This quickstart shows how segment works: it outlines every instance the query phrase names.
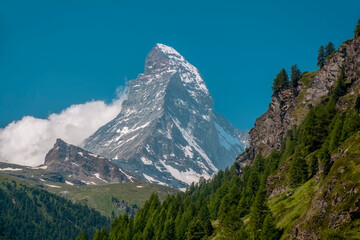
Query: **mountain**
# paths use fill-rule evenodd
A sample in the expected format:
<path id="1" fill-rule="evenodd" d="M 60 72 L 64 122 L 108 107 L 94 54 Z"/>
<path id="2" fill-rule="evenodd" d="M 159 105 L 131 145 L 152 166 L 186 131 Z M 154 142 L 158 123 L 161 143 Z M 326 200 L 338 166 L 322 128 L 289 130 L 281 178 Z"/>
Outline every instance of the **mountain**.
<path id="1" fill-rule="evenodd" d="M 128 99 L 123 102 L 122 110 L 117 117 L 99 129 L 83 143 L 83 148 L 112 160 L 116 164 L 140 179 L 177 188 L 187 187 L 191 182 L 197 182 L 201 177 L 208 179 L 216 173 L 219 169 L 223 169 L 232 164 L 235 157 L 243 151 L 243 146 L 231 124 L 222 116 L 216 113 L 213 108 L 213 100 L 198 70 L 174 49 L 158 43 L 149 53 L 145 62 L 145 71 L 136 79 L 129 82 Z"/>
<path id="2" fill-rule="evenodd" d="M 324 64 L 319 70 L 312 72 L 304 72 L 300 78 L 292 82 L 284 81 L 273 94 L 268 110 L 256 120 L 254 128 L 250 130 L 249 147 L 244 153 L 240 154 L 231 168 L 217 173 L 211 180 L 203 181 L 189 187 L 186 191 L 175 196 L 170 196 L 161 203 L 156 195 L 152 195 L 140 210 L 136 214 L 132 222 L 123 217 L 114 220 L 108 239 L 121 235 L 126 239 L 265 239 L 269 240 L 286 239 L 360 239 L 360 63 L 360 40 L 359 31 L 355 31 L 355 37 L 343 43 L 336 51 L 329 53 Z M 131 235 L 123 235 L 130 231 Z"/>
<path id="3" fill-rule="evenodd" d="M 137 180 L 136 178 L 132 177 L 122 170 L 116 165 L 103 157 L 84 150 L 76 146 L 65 143 L 62 139 L 57 139 L 52 149 L 46 154 L 44 166 L 48 171 L 56 172 L 62 175 L 68 184 L 77 184 L 98 185 L 110 183 L 132 182 Z"/>

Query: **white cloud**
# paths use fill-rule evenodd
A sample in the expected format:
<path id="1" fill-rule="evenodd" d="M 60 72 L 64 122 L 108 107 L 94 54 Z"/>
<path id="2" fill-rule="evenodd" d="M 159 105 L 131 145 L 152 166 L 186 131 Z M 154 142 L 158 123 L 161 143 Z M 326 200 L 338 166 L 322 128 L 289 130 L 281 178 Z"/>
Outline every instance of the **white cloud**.
<path id="1" fill-rule="evenodd" d="M 76 145 L 80 145 L 84 140 L 102 126 L 116 117 L 121 110 L 122 103 L 127 97 L 125 89 L 121 88 L 117 90 L 118 98 L 114 100 L 111 104 L 107 104 L 103 101 L 93 101 L 82 104 L 73 105 L 58 114 L 52 114 L 46 119 L 41 119 L 30 116 L 24 116 L 21 120 L 11 123 L 3 129 L 0 129 L 0 161 L 28 166 L 37 166 L 44 163 L 45 155 L 53 146 L 57 138 L 61 138 L 66 142 Z"/>

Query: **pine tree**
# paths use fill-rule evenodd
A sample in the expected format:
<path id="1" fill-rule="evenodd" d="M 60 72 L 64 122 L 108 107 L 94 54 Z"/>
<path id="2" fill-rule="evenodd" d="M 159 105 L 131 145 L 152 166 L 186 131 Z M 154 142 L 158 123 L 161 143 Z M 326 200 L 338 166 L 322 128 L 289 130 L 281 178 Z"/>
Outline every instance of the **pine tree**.
<path id="1" fill-rule="evenodd" d="M 203 223 L 205 233 L 207 236 L 211 236 L 214 230 L 214 229 L 210 220 L 208 219 L 204 222 L 206 223 Z"/>
<path id="2" fill-rule="evenodd" d="M 348 112 L 350 113 L 347 113 L 344 121 L 343 126 L 341 138 L 341 142 L 343 142 L 351 136 L 360 129 L 360 116 L 358 113 L 352 112 Z"/>
<path id="3" fill-rule="evenodd" d="M 324 145 L 321 150 L 319 154 L 319 157 L 323 165 L 323 176 L 325 176 L 330 172 L 331 166 L 331 156 L 329 152 L 328 147 L 325 145 Z"/>
<path id="4" fill-rule="evenodd" d="M 290 181 L 292 186 L 296 186 L 299 184 L 303 183 L 307 180 L 308 176 L 308 166 L 304 158 L 297 156 L 292 161 L 290 171 Z"/>
<path id="5" fill-rule="evenodd" d="M 336 86 L 335 88 L 332 96 L 335 101 L 335 102 L 342 96 L 344 96 L 347 90 L 346 82 L 346 78 L 345 69 L 343 65 L 340 71 L 340 73 L 337 80 Z"/>
<path id="6" fill-rule="evenodd" d="M 337 114 L 333 119 L 333 120 L 329 127 L 329 130 L 331 130 L 328 137 L 328 147 L 330 152 L 331 152 L 337 148 L 341 142 L 340 143 L 342 133 L 343 125 L 343 115 L 341 114 Z"/>
<path id="7" fill-rule="evenodd" d="M 155 236 L 155 230 L 153 225 L 151 221 L 147 221 L 147 223 L 142 235 L 143 237 L 143 239 L 149 239 L 149 240 L 154 238 Z"/>
<path id="8" fill-rule="evenodd" d="M 74 240 L 88 240 L 87 236 L 86 236 L 85 232 L 83 232 Z"/>
<path id="9" fill-rule="evenodd" d="M 198 214 L 198 217 L 204 227 L 204 230 L 207 236 L 211 236 L 213 231 L 213 228 L 210 219 L 210 213 L 206 203 L 203 203 L 201 207 Z"/>
<path id="10" fill-rule="evenodd" d="M 318 160 L 315 154 L 313 154 L 311 160 L 310 169 L 310 173 L 311 177 L 315 176 L 318 170 Z"/>
<path id="11" fill-rule="evenodd" d="M 96 232 L 93 238 L 93 240 L 107 240 L 109 239 L 109 235 L 105 229 L 104 228 L 101 230 Z"/>
<path id="12" fill-rule="evenodd" d="M 161 239 L 166 240 L 171 239 L 175 239 L 175 224 L 173 220 L 174 219 L 170 219 L 165 222 L 165 226 L 163 231 Z"/>
<path id="13" fill-rule="evenodd" d="M 296 88 L 298 86 L 298 82 L 300 79 L 302 75 L 301 76 L 301 71 L 298 69 L 297 64 L 296 64 L 291 67 L 291 71 L 290 84 L 294 87 Z"/>
<path id="14" fill-rule="evenodd" d="M 360 19 L 359 19 L 355 29 L 354 32 L 354 38 L 357 38 L 360 34 Z"/>
<path id="15" fill-rule="evenodd" d="M 325 58 L 326 60 L 325 54 L 325 50 L 324 46 L 321 46 L 318 51 L 317 63 L 317 67 L 318 65 L 321 69 L 325 63 Z"/>
<path id="16" fill-rule="evenodd" d="M 275 240 L 279 239 L 279 232 L 274 223 L 274 220 L 270 212 L 265 218 L 262 228 L 261 234 L 260 236 L 260 240 Z"/>
<path id="17" fill-rule="evenodd" d="M 288 81 L 288 76 L 285 70 L 286 69 L 282 69 L 276 76 L 276 77 L 273 82 L 272 90 L 277 90 L 281 87 L 285 85 Z"/>
<path id="18" fill-rule="evenodd" d="M 269 210 L 266 204 L 266 197 L 265 184 L 262 184 L 259 189 L 256 195 L 255 200 L 250 210 L 250 215 L 249 226 L 251 238 L 249 239 L 259 239 L 264 219 Z"/>
<path id="19" fill-rule="evenodd" d="M 325 50 L 325 58 L 329 56 L 333 53 L 335 52 L 335 48 L 332 42 L 330 42 L 326 45 Z"/>
<path id="20" fill-rule="evenodd" d="M 190 240 L 198 240 L 202 239 L 205 235 L 205 233 L 200 221 L 196 218 L 189 224 L 188 230 L 186 236 L 187 238 L 185 239 Z"/>
<path id="21" fill-rule="evenodd" d="M 249 236 L 246 230 L 244 229 L 246 228 L 242 225 L 235 233 L 231 239 L 236 240 L 248 240 L 249 238 Z"/>
<path id="22" fill-rule="evenodd" d="M 359 114 L 360 112 L 360 95 L 358 96 L 357 97 L 355 103 L 355 109 Z"/>
<path id="23" fill-rule="evenodd" d="M 177 239 L 183 239 L 186 234 L 186 233 L 188 229 L 189 224 L 192 220 L 194 217 L 192 211 L 188 208 L 187 208 L 182 215 L 181 218 L 179 225 L 176 226 L 176 235 Z"/>

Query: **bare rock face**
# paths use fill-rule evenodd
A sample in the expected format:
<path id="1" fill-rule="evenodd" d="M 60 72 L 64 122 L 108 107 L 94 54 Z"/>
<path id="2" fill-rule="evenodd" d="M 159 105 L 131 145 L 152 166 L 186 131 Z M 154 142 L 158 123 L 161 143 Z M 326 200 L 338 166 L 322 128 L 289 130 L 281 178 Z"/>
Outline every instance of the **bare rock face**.
<path id="1" fill-rule="evenodd" d="M 306 113 L 310 107 L 314 106 L 322 101 L 331 94 L 342 67 L 344 67 L 345 73 L 348 80 L 352 86 L 349 90 L 349 96 L 358 96 L 360 89 L 360 53 L 360 38 L 344 42 L 334 54 L 326 59 L 325 65 L 318 71 L 307 87 L 302 81 L 296 89 L 288 85 L 282 87 L 273 93 L 272 100 L 267 111 L 255 121 L 254 128 L 250 129 L 249 140 L 250 145 L 248 151 L 241 154 L 236 161 L 239 169 L 246 165 L 251 163 L 255 156 L 260 153 L 266 156 L 270 154 L 272 150 L 279 150 L 284 139 L 287 133 L 295 124 L 299 124 L 304 118 L 306 114 L 295 116 L 294 111 L 299 108 Z M 350 102 L 340 99 L 338 104 L 342 105 L 354 104 L 355 97 L 345 100 Z"/>
<path id="2" fill-rule="evenodd" d="M 256 143 L 256 147 L 254 149 L 254 154 L 262 153 L 264 155 L 268 155 L 274 149 L 280 149 L 281 143 L 288 130 L 289 130 L 294 123 L 292 116 L 292 113 L 296 104 L 295 97 L 296 99 L 296 89 L 291 86 L 286 85 L 273 93 L 272 98 L 272 103 L 270 103 L 269 108 L 266 113 L 256 120 L 254 128 L 250 131 L 249 138 L 250 143 Z"/>
<path id="3" fill-rule="evenodd" d="M 136 180 L 128 175 L 121 169 L 117 166 L 105 158 L 82 149 L 73 145 L 68 144 L 60 139 L 57 140 L 54 146 L 48 153 L 45 158 L 45 166 L 47 166 L 47 170 L 60 173 L 66 180 L 70 184 L 80 184 L 95 185 L 111 183 L 115 183 L 128 182 Z"/>

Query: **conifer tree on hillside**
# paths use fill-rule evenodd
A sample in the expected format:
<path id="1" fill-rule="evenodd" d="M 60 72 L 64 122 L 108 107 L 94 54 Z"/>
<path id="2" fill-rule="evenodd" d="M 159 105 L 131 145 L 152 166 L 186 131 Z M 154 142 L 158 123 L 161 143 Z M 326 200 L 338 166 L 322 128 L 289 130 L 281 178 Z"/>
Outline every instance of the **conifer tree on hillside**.
<path id="1" fill-rule="evenodd" d="M 265 183 L 262 183 L 257 193 L 253 204 L 250 210 L 250 215 L 249 226 L 251 237 L 250 239 L 259 239 L 264 220 L 266 216 L 266 215 L 269 211 L 268 207 L 266 204 L 266 190 Z"/>
<path id="2" fill-rule="evenodd" d="M 74 240 L 88 240 L 88 239 L 85 233 L 83 232 Z"/>
<path id="3" fill-rule="evenodd" d="M 310 172 L 310 177 L 316 176 L 314 175 L 317 173 L 318 169 L 318 160 L 316 154 L 313 154 L 312 159 L 311 157 Z"/>
<path id="4" fill-rule="evenodd" d="M 360 95 L 356 98 L 355 105 L 355 109 L 359 114 L 360 112 Z"/>
<path id="5" fill-rule="evenodd" d="M 330 154 L 328 149 L 326 147 L 321 151 L 320 152 L 320 157 L 322 161 L 323 165 L 323 176 L 326 176 L 330 171 L 332 165 L 331 162 L 331 154 Z"/>
<path id="6" fill-rule="evenodd" d="M 332 42 L 330 42 L 326 45 L 325 50 L 325 58 L 329 56 L 333 53 L 335 52 L 335 48 Z"/>
<path id="7" fill-rule="evenodd" d="M 305 159 L 301 157 L 297 156 L 292 161 L 290 171 L 290 177 L 291 185 L 294 186 L 306 182 L 306 181 L 308 177 L 308 166 Z"/>
<path id="8" fill-rule="evenodd" d="M 360 18 L 359 18 L 358 22 L 354 31 L 354 38 L 357 38 L 360 34 Z"/>
<path id="9" fill-rule="evenodd" d="M 302 75 L 301 72 L 297 66 L 297 64 L 296 64 L 291 67 L 291 71 L 290 84 L 294 87 L 296 88 L 298 84 L 298 82 L 300 79 Z"/>
<path id="10" fill-rule="evenodd" d="M 175 239 L 175 224 L 173 220 L 174 219 L 170 219 L 166 221 L 165 224 L 161 239 L 165 240 L 170 239 Z"/>
<path id="11" fill-rule="evenodd" d="M 318 65 L 321 69 L 325 63 L 326 56 L 325 55 L 325 50 L 324 46 L 321 46 L 318 51 L 317 63 L 317 67 Z"/>
<path id="12" fill-rule="evenodd" d="M 260 240 L 275 240 L 279 239 L 279 232 L 274 223 L 274 220 L 271 214 L 272 213 L 268 213 L 264 221 L 260 237 Z"/>
<path id="13" fill-rule="evenodd" d="M 277 90 L 281 87 L 285 85 L 288 81 L 288 76 L 285 70 L 286 69 L 282 69 L 276 76 L 276 78 L 275 78 L 273 83 L 272 90 Z"/>
<path id="14" fill-rule="evenodd" d="M 340 73 L 338 77 L 336 86 L 334 90 L 333 95 L 332 95 L 334 100 L 337 101 L 341 96 L 345 95 L 346 91 L 347 91 L 347 87 L 345 83 L 346 82 L 346 78 L 345 69 L 343 65 L 340 72 Z"/>
<path id="15" fill-rule="evenodd" d="M 188 230 L 186 236 L 187 238 L 185 239 L 190 240 L 201 240 L 205 235 L 205 233 L 200 221 L 196 218 L 189 224 Z"/>

